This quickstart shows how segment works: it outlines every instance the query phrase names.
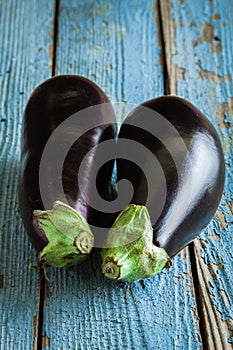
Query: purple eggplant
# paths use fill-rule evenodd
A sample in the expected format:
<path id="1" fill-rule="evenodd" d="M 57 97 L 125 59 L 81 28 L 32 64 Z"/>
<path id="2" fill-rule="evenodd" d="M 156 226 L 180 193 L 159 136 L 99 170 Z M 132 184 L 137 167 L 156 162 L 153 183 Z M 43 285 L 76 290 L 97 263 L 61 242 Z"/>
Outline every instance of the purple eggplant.
<path id="1" fill-rule="evenodd" d="M 118 147 L 124 147 L 124 139 L 132 141 L 127 147 L 127 153 L 136 149 L 137 143 L 146 147 L 148 155 L 140 159 L 140 166 L 126 157 L 117 160 L 117 168 L 118 180 L 126 179 L 130 181 L 134 188 L 133 198 L 116 220 L 108 235 L 106 246 L 101 253 L 103 259 L 102 270 L 105 275 L 112 279 L 121 279 L 127 281 L 134 281 L 151 276 L 170 264 L 170 259 L 191 242 L 208 224 L 217 210 L 223 191 L 225 176 L 224 157 L 220 141 L 215 129 L 204 115 L 195 107 L 184 99 L 173 96 L 167 96 L 151 100 L 136 108 L 125 120 L 121 127 L 118 140 Z M 157 162 L 154 167 L 152 165 L 154 158 Z"/>
<path id="2" fill-rule="evenodd" d="M 92 196 L 89 186 L 90 178 L 94 176 L 93 171 L 96 157 L 102 157 L 96 146 L 107 140 L 115 139 L 114 113 L 104 92 L 96 85 L 83 77 L 71 75 L 62 75 L 51 78 L 40 85 L 33 93 L 30 98 L 25 111 L 22 140 L 21 167 L 19 186 L 19 202 L 23 222 L 32 244 L 38 253 L 40 264 L 44 266 L 50 265 L 60 267 L 67 267 L 77 264 L 88 256 L 93 246 L 93 234 L 89 225 L 98 226 L 103 213 L 91 207 L 86 199 Z M 109 161 L 98 173 L 96 186 L 100 195 L 105 198 L 109 192 L 112 185 L 111 179 L 114 161 Z M 42 157 L 46 157 L 48 141 L 57 133 L 56 145 L 53 149 L 53 153 L 47 155 L 48 159 L 43 168 L 42 181 L 40 176 Z M 60 172 L 57 164 L 64 145 L 73 142 L 64 158 L 63 166 Z M 87 115 L 97 122 L 93 127 L 85 131 L 85 119 Z M 82 175 L 82 189 L 78 176 L 80 166 L 85 156 L 87 157 Z M 99 105 L 97 116 L 96 108 L 92 116 L 92 111 L 83 113 L 86 108 Z M 61 182 L 63 188 L 57 187 L 57 179 Z M 106 105 L 102 111 L 102 105 Z M 45 198 L 42 198 L 42 190 Z"/>

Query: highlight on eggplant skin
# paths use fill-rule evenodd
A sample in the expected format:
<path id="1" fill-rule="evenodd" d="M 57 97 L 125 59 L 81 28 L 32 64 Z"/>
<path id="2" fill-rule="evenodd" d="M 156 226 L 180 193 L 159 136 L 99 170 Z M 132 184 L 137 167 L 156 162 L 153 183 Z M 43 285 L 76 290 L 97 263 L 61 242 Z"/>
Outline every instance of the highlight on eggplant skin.
<path id="1" fill-rule="evenodd" d="M 120 129 L 118 140 L 118 145 L 125 139 L 144 145 L 150 151 L 147 159 L 141 160 L 143 166 L 139 167 L 129 159 L 117 159 L 117 180 L 128 179 L 134 187 L 134 195 L 129 205 L 133 205 L 130 215 L 133 217 L 140 207 L 147 209 L 151 218 L 151 229 L 146 225 L 147 231 L 151 232 L 150 245 L 148 249 L 148 239 L 144 244 L 145 250 L 141 245 L 138 251 L 138 239 L 129 243 L 128 250 L 123 246 L 114 247 L 118 238 L 111 233 L 116 227 L 119 236 L 119 226 L 125 230 L 124 216 L 120 214 L 110 231 L 107 241 L 109 246 L 101 251 L 103 261 L 102 266 L 102 272 L 110 279 L 122 279 L 126 281 L 135 281 L 148 277 L 148 269 L 143 277 L 142 265 L 148 258 L 148 252 L 155 247 L 165 251 L 167 255 L 167 265 L 170 265 L 169 261 L 181 250 L 197 237 L 200 232 L 206 227 L 216 212 L 223 192 L 225 177 L 225 168 L 224 157 L 220 141 L 215 129 L 208 119 L 194 106 L 184 99 L 174 96 L 164 96 L 147 102 L 133 110 L 123 123 Z M 166 191 L 165 198 L 162 198 L 162 178 L 157 173 L 153 173 L 153 185 L 149 189 L 145 174 L 149 172 L 152 160 L 151 153 L 158 160 L 166 180 Z M 169 133 L 161 129 L 159 118 L 157 113 L 177 131 L 181 140 L 186 147 L 186 152 L 180 152 L 178 139 L 173 131 Z M 131 231 L 132 227 L 142 227 L 143 217 L 138 217 L 127 231 Z M 163 255 L 161 269 L 166 265 Z M 142 228 L 141 237 L 145 235 L 145 229 Z M 128 214 L 129 206 L 124 209 Z M 150 268 L 150 277 L 154 274 Z M 150 194 L 150 201 L 148 202 L 148 194 Z M 141 127 L 144 122 L 145 128 Z M 130 217 L 127 222 L 131 222 Z"/>
<path id="2" fill-rule="evenodd" d="M 101 213 L 91 208 L 85 201 L 81 194 L 78 181 L 78 170 L 84 156 L 94 147 L 106 140 L 115 139 L 116 134 L 114 113 L 107 97 L 99 87 L 89 80 L 80 76 L 70 75 L 60 75 L 49 79 L 36 88 L 29 100 L 25 111 L 23 123 L 21 162 L 21 169 L 19 183 L 19 202 L 22 219 L 27 232 L 33 246 L 38 253 L 40 264 L 44 266 L 49 265 L 60 267 L 75 265 L 87 257 L 93 247 L 94 241 L 93 235 L 88 224 L 94 225 L 99 223 Z M 39 178 L 40 161 L 48 139 L 58 126 L 72 115 L 89 107 L 109 103 L 108 114 L 109 125 L 105 123 L 106 119 L 104 113 L 101 116 L 101 107 L 98 117 L 104 123 L 90 130 L 81 136 L 71 147 L 64 161 L 62 174 L 57 174 L 56 167 L 49 164 L 45 170 L 45 175 L 50 183 L 47 195 L 50 204 L 49 210 L 45 210 L 40 191 Z M 109 189 L 112 185 L 111 181 L 114 160 L 101 168 L 101 182 L 98 178 L 96 185 L 101 196 L 104 197 L 108 195 Z M 92 174 L 92 169 L 97 150 L 88 160 L 85 170 L 87 176 L 83 180 L 83 184 L 88 195 L 88 179 Z M 58 176 L 62 177 L 64 193 L 57 193 L 53 186 L 54 179 Z M 70 133 L 74 134 L 77 130 L 66 128 L 61 136 L 61 143 L 69 140 Z M 78 113 L 76 118 L 80 118 Z"/>

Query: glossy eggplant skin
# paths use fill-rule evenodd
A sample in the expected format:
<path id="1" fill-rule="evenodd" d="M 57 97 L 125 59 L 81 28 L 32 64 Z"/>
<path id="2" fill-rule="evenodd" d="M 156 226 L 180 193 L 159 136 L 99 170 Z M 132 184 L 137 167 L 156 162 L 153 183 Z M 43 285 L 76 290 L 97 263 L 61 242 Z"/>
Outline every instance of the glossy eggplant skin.
<path id="1" fill-rule="evenodd" d="M 61 75 L 49 79 L 40 85 L 32 94 L 26 107 L 23 124 L 21 163 L 21 168 L 19 184 L 19 202 L 22 218 L 28 234 L 34 248 L 39 252 L 48 244 L 48 240 L 44 233 L 38 226 L 35 218 L 33 215 L 33 210 L 45 210 L 44 206 L 42 202 L 39 184 L 39 170 L 42 154 L 46 144 L 51 135 L 60 124 L 75 113 L 91 106 L 109 103 L 108 98 L 99 87 L 87 79 L 80 76 L 70 75 Z M 101 213 L 93 209 L 87 204 L 80 191 L 78 180 L 78 173 L 79 167 L 84 157 L 93 147 L 106 140 L 115 139 L 116 133 L 114 112 L 110 105 L 108 118 L 113 123 L 98 126 L 88 131 L 79 138 L 71 147 L 64 161 L 62 176 L 62 182 L 65 195 L 68 204 L 81 214 L 87 221 L 90 225 L 99 225 Z M 101 196 L 105 197 L 111 186 L 111 179 L 113 166 L 114 162 L 112 161 L 102 168 L 97 179 L 97 187 Z M 51 186 L 48 190 L 48 197 L 52 208 L 54 200 L 62 200 L 62 194 L 54 192 L 53 183 L 53 179 L 58 176 L 55 169 L 49 163 L 45 174 L 49 179 Z M 85 192 L 90 195 L 88 187 L 89 178 L 92 176 L 93 163 L 95 159 L 96 150 L 87 161 L 83 183 Z M 64 141 L 69 139 L 70 130 L 68 128 L 63 131 Z M 103 114 L 103 124 L 107 120 Z M 78 114 L 76 118 L 81 118 Z M 74 134 L 77 130 L 72 131 Z M 106 217 L 104 221 L 108 221 Z"/>
<path id="2" fill-rule="evenodd" d="M 161 135 L 157 137 L 137 126 L 146 118 L 150 118 L 143 108 L 136 108 L 125 120 L 120 129 L 119 140 L 123 138 L 136 141 L 150 150 L 161 166 L 166 181 L 167 191 L 164 205 L 161 209 L 161 196 L 162 178 L 154 172 L 153 188 L 148 188 L 147 180 L 145 174 L 149 167 L 151 156 L 148 151 L 148 159 L 145 159 L 144 166 L 140 167 L 129 160 L 123 159 L 117 159 L 118 180 L 127 179 L 134 185 L 134 194 L 131 204 L 145 205 L 149 191 L 153 200 L 146 204 L 150 215 L 156 217 L 156 212 L 161 213 L 152 224 L 153 228 L 153 243 L 157 246 L 164 248 L 171 258 L 192 241 L 208 224 L 218 207 L 223 191 L 225 176 L 224 156 L 219 138 L 214 128 L 205 116 L 195 107 L 184 99 L 173 96 L 165 96 L 146 102 L 142 105 L 158 113 L 177 130 L 188 152 L 179 152 L 180 145 L 173 133 Z M 156 129 L 156 118 L 152 118 L 153 128 Z M 175 160 L 171 153 L 176 155 Z"/>

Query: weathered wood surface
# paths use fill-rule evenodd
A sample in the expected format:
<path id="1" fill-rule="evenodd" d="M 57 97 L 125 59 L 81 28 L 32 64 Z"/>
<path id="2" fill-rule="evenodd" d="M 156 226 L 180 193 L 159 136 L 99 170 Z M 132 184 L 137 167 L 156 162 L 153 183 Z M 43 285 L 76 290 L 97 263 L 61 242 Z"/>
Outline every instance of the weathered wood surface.
<path id="1" fill-rule="evenodd" d="M 66 272 L 50 269 L 50 278 L 51 282 L 49 294 L 45 300 L 44 313 L 43 338 L 47 349 L 118 349 L 201 349 L 201 343 L 197 312 L 192 281 L 188 250 L 181 255 L 175 258 L 172 269 L 146 281 L 129 285 L 122 288 L 120 284 L 113 283 L 105 278 L 100 271 L 100 259 L 97 253 L 75 269 L 73 277 Z M 58 42 L 56 60 L 56 73 L 73 73 L 86 76 L 94 81 L 107 92 L 112 101 L 123 101 L 139 103 L 164 93 L 158 21 L 158 7 L 151 1 L 115 1 L 107 2 L 103 0 L 95 1 L 61 1 L 58 22 Z"/>
<path id="2" fill-rule="evenodd" d="M 195 254 L 198 277 L 197 281 L 200 297 L 201 315 L 205 337 L 205 349 L 223 350 L 232 349 L 233 337 L 233 285 L 232 280 L 233 258 L 233 209 L 232 205 L 233 195 L 233 175 L 232 168 L 233 152 L 232 134 L 233 116 L 233 49 L 232 44 L 233 22 L 233 4 L 231 0 L 221 1 L 195 1 L 190 0 L 178 1 L 174 0 L 170 1 L 161 1 L 163 31 L 165 35 L 165 44 L 170 89 L 171 93 L 188 99 L 202 110 L 206 114 L 216 127 L 222 140 L 225 155 L 227 172 L 226 177 L 225 191 L 218 211 L 215 218 L 201 236 L 199 240 L 195 240 Z"/>
<path id="3" fill-rule="evenodd" d="M 37 349 L 38 312 L 40 292 L 39 291 L 39 278 L 35 271 L 29 269 L 29 264 L 35 261 L 35 254 L 24 231 L 18 210 L 17 197 L 17 182 L 19 165 L 20 145 L 20 140 L 22 117 L 26 102 L 34 88 L 42 81 L 50 76 L 49 49 L 52 43 L 51 34 L 52 29 L 53 7 L 53 1 L 25 1 L 9 0 L 0 2 L 0 141 L 0 247 L 0 349 L 4 350 L 13 349 Z"/>
<path id="4" fill-rule="evenodd" d="M 232 348 L 233 336 L 233 326 L 232 253 L 233 249 L 232 238 L 232 122 L 233 102 L 232 79 L 232 30 L 233 6 L 232 1 L 203 0 L 162 0 L 154 4 L 152 0 L 103 1 L 60 0 L 58 23 L 58 45 L 53 58 L 54 20 L 55 9 L 53 0 L 34 1 L 2 0 L 0 4 L 0 142 L 0 236 L 0 349 L 99 349 L 202 349 L 206 349 L 227 350 Z M 174 260 L 172 269 L 146 281 L 124 286 L 119 283 L 113 283 L 102 276 L 100 269 L 100 259 L 96 253 L 86 262 L 74 269 L 74 276 L 63 270 L 50 269 L 51 286 L 46 286 L 44 303 L 39 304 L 40 294 L 40 281 L 35 271 L 29 269 L 29 263 L 35 261 L 35 255 L 24 232 L 18 211 L 17 198 L 17 180 L 19 164 L 20 134 L 23 110 L 31 92 L 39 83 L 51 75 L 53 60 L 58 74 L 68 73 L 84 75 L 99 84 L 112 101 L 122 101 L 138 103 L 163 94 L 165 90 L 183 96 L 198 106 L 212 121 L 219 130 L 226 156 L 227 178 L 224 197 L 216 217 L 199 239 L 194 242 L 197 277 L 194 272 L 195 285 L 199 288 L 197 309 L 188 248 Z M 38 333 L 39 307 L 43 323 L 42 333 Z M 163 37 L 165 44 L 165 68 L 162 53 Z M 198 316 L 200 317 L 201 335 L 200 334 Z M 160 3 L 161 17 L 158 9 Z"/>

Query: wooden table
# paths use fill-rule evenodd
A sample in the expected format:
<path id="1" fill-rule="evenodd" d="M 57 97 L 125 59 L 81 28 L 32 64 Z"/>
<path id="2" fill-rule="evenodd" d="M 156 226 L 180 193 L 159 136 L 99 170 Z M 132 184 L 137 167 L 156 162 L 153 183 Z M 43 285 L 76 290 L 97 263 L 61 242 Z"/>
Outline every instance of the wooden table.
<path id="1" fill-rule="evenodd" d="M 232 72 L 233 56 L 233 0 L 157 0 L 95 0 L 0 0 L 0 7 L 0 228 L 1 241 L 0 262 L 0 349 L 5 350 L 51 349 L 55 350 L 66 349 L 145 349 L 162 350 L 183 349 L 226 350 L 233 348 L 233 291 L 232 284 L 233 256 L 232 202 L 233 180 L 232 126 L 233 104 Z M 96 253 L 86 262 L 75 269 L 73 277 L 66 270 L 50 269 L 50 285 L 44 283 L 35 271 L 29 268 L 30 262 L 35 263 L 35 254 L 24 231 L 18 210 L 17 193 L 22 117 L 26 102 L 36 86 L 52 75 L 66 73 L 83 75 L 97 83 L 107 94 L 112 101 L 125 101 L 137 104 L 160 95 L 175 94 L 188 99 L 206 114 L 218 130 L 225 153 L 227 175 L 224 195 L 215 218 L 197 240 L 173 260 L 173 268 L 147 280 L 132 284 L 113 283 L 102 275 L 100 269 L 100 259 Z"/>

